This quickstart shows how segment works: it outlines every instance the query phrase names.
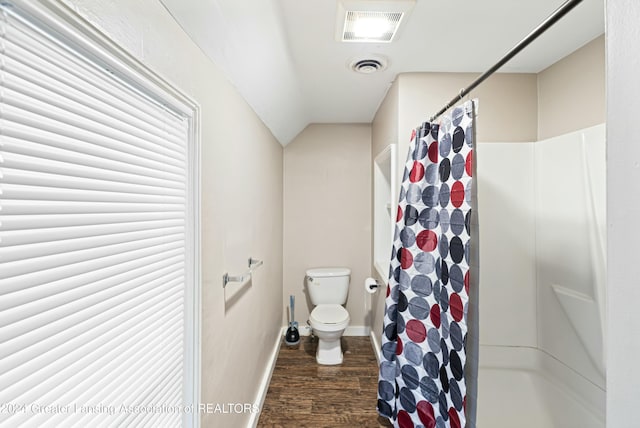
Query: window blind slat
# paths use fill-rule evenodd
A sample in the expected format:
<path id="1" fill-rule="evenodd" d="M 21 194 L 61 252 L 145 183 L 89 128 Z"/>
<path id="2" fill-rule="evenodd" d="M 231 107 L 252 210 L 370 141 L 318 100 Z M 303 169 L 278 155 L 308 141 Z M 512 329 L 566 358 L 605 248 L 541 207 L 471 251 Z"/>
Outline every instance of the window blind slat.
<path id="1" fill-rule="evenodd" d="M 171 172 L 159 162 L 106 147 L 102 144 L 94 143 L 84 140 L 70 138 L 5 120 L 3 124 L 3 153 L 8 154 L 18 154 L 38 158 L 48 159 L 54 162 L 77 165 L 78 168 L 85 166 L 87 171 L 94 172 L 99 176 L 106 174 L 122 174 L 130 182 L 160 184 L 166 182 L 168 187 L 174 186 L 174 182 L 182 183 L 184 179 L 184 172 L 179 170 Z M 56 168 L 54 163 L 50 168 Z"/>
<path id="2" fill-rule="evenodd" d="M 95 331 L 98 335 L 112 322 L 122 324 L 138 319 L 143 319 L 140 314 L 153 305 L 159 302 L 164 304 L 159 296 L 167 290 L 180 283 L 180 271 L 183 266 L 181 262 L 177 261 L 172 265 L 159 270 L 164 276 L 152 271 L 139 272 L 136 276 L 116 285 L 122 293 L 100 302 L 100 306 L 91 306 L 75 311 L 67 311 L 61 310 L 56 313 L 50 313 L 46 320 L 37 320 L 31 319 L 23 322 L 20 329 L 22 333 L 3 342 L 3 348 L 0 352 L 3 368 L 6 373 L 12 368 L 18 367 L 22 362 L 28 360 L 29 354 L 21 354 L 29 351 L 33 355 L 42 355 L 77 338 L 90 331 Z M 113 281 L 104 280 L 99 286 L 104 288 Z"/>
<path id="3" fill-rule="evenodd" d="M 111 254 L 118 254 L 118 252 L 129 251 L 147 246 L 169 243 L 183 244 L 184 226 L 168 226 L 166 227 L 147 230 L 121 231 L 117 233 L 101 233 L 95 235 L 68 239 L 54 231 L 43 233 L 43 240 L 35 243 L 27 243 L 34 236 L 27 236 L 21 231 L 7 233 L 7 241 L 25 241 L 24 244 L 8 246 L 0 248 L 0 258 L 8 269 L 18 269 L 36 264 L 40 265 L 41 269 L 59 265 L 58 258 L 65 257 L 68 264 L 81 262 L 96 254 L 100 254 L 104 257 Z M 84 255 L 79 253 L 99 248 L 100 252 Z"/>
<path id="4" fill-rule="evenodd" d="M 45 160 L 31 156 L 18 155 L 4 152 L 3 183 L 10 184 L 40 185 L 44 183 L 49 183 L 48 185 L 54 187 L 71 188 L 88 191 L 110 191 L 128 193 L 180 196 L 184 195 L 184 183 L 175 181 L 172 186 L 160 185 L 138 184 L 138 177 L 109 171 L 99 170 L 81 165 L 61 162 L 49 159 Z"/>
<path id="5" fill-rule="evenodd" d="M 129 353 L 128 349 L 146 354 L 154 351 L 154 347 L 161 344 L 170 351 L 176 348 L 181 349 L 180 344 L 165 340 L 166 336 L 181 331 L 175 328 L 175 321 L 180 318 L 178 307 L 171 312 L 158 307 L 162 311 L 151 314 L 148 324 L 164 328 L 163 335 L 149 335 L 154 331 L 147 331 L 129 332 L 126 325 L 120 326 L 113 326 L 107 333 L 96 337 L 95 341 L 83 343 L 68 354 L 63 353 L 64 349 L 58 349 L 38 360 L 31 360 L 33 366 L 19 367 L 23 377 L 13 377 L 7 380 L 13 382 L 3 392 L 1 399 L 11 401 L 38 402 L 48 394 L 60 396 L 74 390 L 74 374 L 82 374 L 81 379 L 89 374 L 99 372 L 105 374 L 99 366 L 100 358 L 106 355 L 112 357 L 117 353 Z M 57 355 L 58 359 L 52 360 L 53 355 Z M 44 388 L 33 388 L 41 384 Z M 41 361 L 44 359 L 51 359 L 51 361 Z"/>
<path id="6" fill-rule="evenodd" d="M 76 87 L 68 85 L 51 77 L 55 70 L 48 69 L 41 73 L 42 67 L 31 67 L 21 62 L 28 58 L 20 57 L 16 59 L 6 58 L 4 69 L 7 86 L 15 91 L 33 95 L 40 98 L 44 103 L 43 97 L 51 96 L 57 98 L 61 102 L 73 102 L 77 106 L 92 110 L 95 117 L 101 117 L 117 119 L 118 123 L 138 127 L 134 132 L 142 130 L 151 135 L 162 138 L 166 141 L 155 141 L 160 144 L 172 143 L 173 149 L 179 153 L 185 153 L 181 140 L 181 134 L 176 133 L 173 129 L 158 119 L 148 117 L 140 118 L 135 115 L 137 110 L 130 105 L 121 103 L 117 108 L 100 100 L 92 105 L 87 106 L 83 101 L 93 88 L 87 85 L 80 92 Z M 43 92 L 41 97 L 39 92 Z"/>
<path id="7" fill-rule="evenodd" d="M 65 342 L 59 342 L 56 347 L 51 347 L 47 352 L 40 354 L 35 354 L 28 348 L 22 351 L 2 365 L 11 369 L 0 376 L 3 382 L 14 386 L 5 388 L 0 398 L 9 400 L 14 399 L 27 392 L 32 385 L 37 382 L 42 370 L 58 371 L 50 365 L 64 363 L 60 360 L 67 359 L 67 364 L 72 364 L 74 357 L 80 359 L 109 342 L 113 338 L 121 334 L 135 335 L 137 331 L 157 324 L 153 322 L 136 324 L 122 322 L 116 327 L 110 320 L 105 323 L 72 338 Z M 167 314 L 177 314 L 180 310 L 180 298 L 169 306 L 164 301 L 161 306 L 157 306 L 153 313 L 146 313 L 150 322 L 157 316 L 159 320 Z M 176 283 L 179 288 L 179 281 L 169 286 L 162 287 L 156 295 L 165 297 L 169 296 L 180 297 L 180 290 L 176 288 Z M 147 300 L 139 296 L 133 303 L 137 303 L 137 310 L 144 309 L 141 305 Z M 139 338 L 141 344 L 151 338 Z M 18 357 L 22 357 L 21 364 L 16 363 Z"/>
<path id="8" fill-rule="evenodd" d="M 177 220 L 184 221 L 184 214 L 180 212 L 149 212 L 145 213 L 131 212 L 125 213 L 117 213 L 105 214 L 101 213 L 85 214 L 61 214 L 39 215 L 2 215 L 2 227 L 3 231 L 25 230 L 33 231 L 34 229 L 62 227 L 74 227 L 100 225 L 109 225 L 121 223 L 140 223 L 166 221 L 172 222 Z"/>
<path id="9" fill-rule="evenodd" d="M 5 185 L 13 185 L 17 187 L 29 187 L 35 189 L 43 188 L 52 191 L 59 189 L 62 191 L 89 192 L 93 192 L 92 195 L 101 195 L 103 194 L 116 195 L 120 194 L 138 196 L 142 198 L 153 197 L 158 200 L 167 201 L 166 197 L 175 197 L 178 202 L 184 201 L 184 191 L 177 189 L 166 188 L 113 181 L 104 180 L 97 178 L 88 178 L 73 176 L 60 176 L 62 175 L 26 170 L 18 170 L 11 168 L 3 168 L 3 176 Z M 44 187 L 43 183 L 48 183 Z M 7 188 L 3 186 L 3 191 Z"/>
<path id="10" fill-rule="evenodd" d="M 154 204 L 146 203 L 122 203 L 94 202 L 90 205 L 80 201 L 55 201 L 41 200 L 37 201 L 2 199 L 2 212 L 9 215 L 16 215 L 22 213 L 29 215 L 40 214 L 63 214 L 68 213 L 72 214 L 81 213 L 121 213 L 134 212 L 138 213 L 143 212 L 183 212 L 184 208 L 183 204 L 166 204 L 158 203 Z"/>
<path id="11" fill-rule="evenodd" d="M 26 25 L 13 21 L 4 32 L 5 56 L 16 60 L 25 59 L 25 64 L 34 67 L 40 66 L 39 71 L 48 74 L 63 84 L 66 84 L 81 88 L 84 83 L 88 89 L 84 92 L 92 99 L 92 103 L 109 100 L 115 107 L 138 106 L 134 114 L 144 121 L 150 121 L 154 118 L 162 123 L 168 120 L 172 122 L 179 118 L 174 114 L 170 114 L 164 109 L 154 103 L 144 102 L 145 98 L 130 88 L 115 82 L 107 70 L 100 70 L 100 66 L 86 62 L 58 44 L 34 35 Z M 91 79 L 86 78 L 91 75 Z"/>
<path id="12" fill-rule="evenodd" d="M 23 276 L 17 279 L 24 284 L 23 290 L 34 280 L 40 279 L 44 282 L 70 277 L 86 271 L 92 271 L 115 266 L 129 260 L 161 252 L 168 252 L 185 245 L 180 236 L 169 236 L 150 237 L 136 241 L 107 245 L 100 247 L 90 246 L 81 250 L 64 252 L 64 256 L 60 255 L 44 256 L 5 263 L 0 274 L 0 280 Z M 10 281 L 2 281 L 3 288 L 0 293 L 10 290 L 12 285 Z"/>
<path id="13" fill-rule="evenodd" d="M 183 196 L 176 196 L 152 194 L 126 193 L 114 191 L 86 191 L 82 189 L 50 187 L 46 186 L 46 181 L 40 186 L 4 183 L 1 188 L 3 196 L 9 199 L 42 200 L 80 201 L 103 202 L 132 202 L 155 203 L 182 204 L 186 201 Z"/>
<path id="14" fill-rule="evenodd" d="M 106 128 L 98 128 L 86 127 L 84 121 L 76 117 L 66 117 L 61 114 L 55 114 L 54 107 L 49 111 L 45 108 L 36 104 L 28 105 L 24 99 L 7 90 L 7 95 L 3 95 L 3 116 L 6 120 L 18 123 L 34 128 L 55 133 L 64 136 L 107 146 L 119 146 L 123 151 L 161 163 L 165 163 L 173 167 L 173 172 L 179 172 L 182 161 L 172 152 L 156 145 L 150 144 L 140 144 L 140 140 L 120 133 L 113 132 Z"/>
<path id="15" fill-rule="evenodd" d="M 13 230 L 3 234 L 3 246 L 11 247 L 6 253 L 1 256 L 3 261 L 11 261 L 18 258 L 38 257 L 44 254 L 51 254 L 53 250 L 59 250 L 59 244 L 64 241 L 65 246 L 69 249 L 85 248 L 79 240 L 83 238 L 90 239 L 103 236 L 113 243 L 139 239 L 144 236 L 159 236 L 170 233 L 184 233 L 184 219 L 177 218 L 168 220 L 152 220 L 91 225 L 75 225 L 68 227 L 40 227 L 37 234 L 27 234 L 24 229 Z M 11 252 L 20 250 L 13 247 L 31 245 L 28 252 L 22 256 L 12 255 Z M 146 232 L 146 235 L 137 235 L 137 238 L 133 239 L 139 232 Z M 47 244 L 53 249 L 46 251 L 46 245 L 40 244 Z M 40 246 L 44 249 L 40 251 L 36 246 Z"/>
<path id="16" fill-rule="evenodd" d="M 137 146 L 159 151 L 177 159 L 184 160 L 184 151 L 177 150 L 174 146 L 167 143 L 169 135 L 158 136 L 153 133 L 146 133 L 136 127 L 137 123 L 130 124 L 116 120 L 109 116 L 100 117 L 89 109 L 77 106 L 69 100 L 61 99 L 49 99 L 45 101 L 47 95 L 51 98 L 50 94 L 44 94 L 26 85 L 21 86 L 16 82 L 12 82 L 10 73 L 5 73 L 5 86 L 3 92 L 3 101 L 8 104 L 44 117 L 59 121 L 76 127 L 91 128 L 96 132 L 113 139 L 131 142 Z"/>

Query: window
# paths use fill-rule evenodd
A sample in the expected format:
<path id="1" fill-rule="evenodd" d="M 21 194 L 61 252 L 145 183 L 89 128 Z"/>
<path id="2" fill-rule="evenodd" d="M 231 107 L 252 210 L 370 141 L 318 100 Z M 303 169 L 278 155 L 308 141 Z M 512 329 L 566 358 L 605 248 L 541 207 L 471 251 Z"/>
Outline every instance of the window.
<path id="1" fill-rule="evenodd" d="M 107 47 L 109 43 L 60 10 L 54 11 L 28 1 L 15 1 L 0 5 L 0 337 L 0 426 L 91 426 L 96 424 L 138 426 L 198 426 L 198 416 L 188 405 L 197 403 L 199 383 L 198 169 L 195 121 L 197 107 L 125 55 Z"/>

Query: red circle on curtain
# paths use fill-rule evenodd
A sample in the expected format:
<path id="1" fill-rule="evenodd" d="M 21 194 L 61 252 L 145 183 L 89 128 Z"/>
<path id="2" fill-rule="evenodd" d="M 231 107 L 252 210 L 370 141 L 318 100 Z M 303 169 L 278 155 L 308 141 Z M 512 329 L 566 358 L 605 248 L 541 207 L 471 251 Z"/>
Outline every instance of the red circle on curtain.
<path id="1" fill-rule="evenodd" d="M 451 407 L 448 412 L 450 421 L 450 424 L 451 428 L 461 428 L 461 425 L 459 417 L 457 412 L 455 408 Z"/>
<path id="2" fill-rule="evenodd" d="M 437 163 L 438 161 L 438 145 L 437 141 L 435 141 L 429 146 L 428 150 L 428 154 L 429 160 L 433 163 Z"/>
<path id="3" fill-rule="evenodd" d="M 400 337 L 398 336 L 396 340 L 396 355 L 401 355 L 403 351 L 403 343 Z"/>
<path id="4" fill-rule="evenodd" d="M 456 322 L 460 322 L 462 320 L 464 311 L 463 304 L 459 294 L 454 292 L 450 296 L 449 301 L 449 305 L 451 314 Z"/>
<path id="5" fill-rule="evenodd" d="M 427 428 L 436 428 L 436 421 L 433 406 L 427 401 L 423 401 L 418 402 L 417 407 L 418 416 L 423 425 Z"/>
<path id="6" fill-rule="evenodd" d="M 409 320 L 406 325 L 406 331 L 407 335 L 413 342 L 418 343 L 422 343 L 426 338 L 426 328 L 423 323 L 418 320 Z"/>
<path id="7" fill-rule="evenodd" d="M 400 261 L 402 269 L 407 269 L 412 266 L 413 262 L 413 257 L 410 251 L 409 250 L 405 248 L 401 248 L 400 251 Z"/>
<path id="8" fill-rule="evenodd" d="M 451 189 L 450 196 L 452 204 L 457 208 L 461 206 L 464 201 L 465 197 L 465 191 L 464 186 L 461 181 L 456 181 L 453 185 Z"/>
<path id="9" fill-rule="evenodd" d="M 414 425 L 409 414 L 409 413 L 404 410 L 400 410 L 398 413 L 397 418 L 399 425 L 400 428 L 414 428 Z"/>
<path id="10" fill-rule="evenodd" d="M 437 236 L 433 231 L 429 230 L 423 230 L 417 235 L 416 239 L 416 243 L 420 249 L 426 252 L 430 252 L 436 250 L 438 240 Z"/>
<path id="11" fill-rule="evenodd" d="M 469 273 L 470 272 L 468 269 L 464 277 L 464 284 L 466 293 L 469 294 L 469 282 L 470 284 Z"/>
<path id="12" fill-rule="evenodd" d="M 430 318 L 432 323 L 436 328 L 440 328 L 441 323 L 441 319 L 440 308 L 438 304 L 435 304 L 431 307 L 430 312 Z"/>
<path id="13" fill-rule="evenodd" d="M 473 150 L 469 152 L 466 158 L 465 167 L 466 172 L 469 177 L 472 177 L 472 164 L 473 154 Z"/>
<path id="14" fill-rule="evenodd" d="M 403 212 L 401 206 L 398 205 L 397 213 L 396 222 L 398 222 L 402 219 L 403 215 Z"/>
<path id="15" fill-rule="evenodd" d="M 414 183 L 419 182 L 424 176 L 424 174 L 425 170 L 423 165 L 419 162 L 415 160 L 409 176 L 410 181 Z"/>

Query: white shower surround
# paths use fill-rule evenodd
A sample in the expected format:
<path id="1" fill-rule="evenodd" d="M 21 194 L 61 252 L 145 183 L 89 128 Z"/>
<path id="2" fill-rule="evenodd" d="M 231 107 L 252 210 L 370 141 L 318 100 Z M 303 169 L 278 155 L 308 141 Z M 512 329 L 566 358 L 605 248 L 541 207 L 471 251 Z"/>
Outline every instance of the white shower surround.
<path id="1" fill-rule="evenodd" d="M 604 427 L 605 401 L 603 338 L 604 325 L 605 273 L 605 124 L 533 143 L 480 143 L 477 148 L 481 259 L 480 280 L 480 342 L 478 428 L 535 427 Z"/>

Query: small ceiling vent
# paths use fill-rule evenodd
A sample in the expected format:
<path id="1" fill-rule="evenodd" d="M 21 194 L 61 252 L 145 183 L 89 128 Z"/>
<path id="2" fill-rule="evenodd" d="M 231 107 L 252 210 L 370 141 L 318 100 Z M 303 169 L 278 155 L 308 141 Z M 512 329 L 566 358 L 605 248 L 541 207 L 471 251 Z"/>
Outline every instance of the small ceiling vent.
<path id="1" fill-rule="evenodd" d="M 372 57 L 352 60 L 350 64 L 350 68 L 354 71 L 365 74 L 371 74 L 376 72 L 381 71 L 387 68 L 387 62 L 384 58 L 377 56 Z"/>

